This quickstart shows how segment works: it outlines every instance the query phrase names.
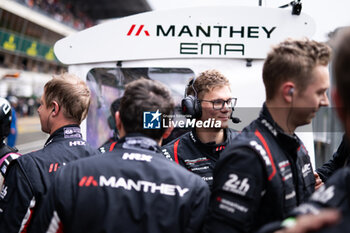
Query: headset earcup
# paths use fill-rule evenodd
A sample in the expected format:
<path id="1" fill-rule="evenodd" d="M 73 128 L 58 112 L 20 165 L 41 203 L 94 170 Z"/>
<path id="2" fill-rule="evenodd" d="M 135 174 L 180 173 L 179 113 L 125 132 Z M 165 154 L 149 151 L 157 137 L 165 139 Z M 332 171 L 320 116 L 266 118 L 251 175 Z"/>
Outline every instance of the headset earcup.
<path id="1" fill-rule="evenodd" d="M 182 98 L 181 106 L 182 114 L 190 116 L 192 118 L 194 116 L 195 112 L 194 105 L 193 96 L 186 96 L 183 100 Z"/>
<path id="2" fill-rule="evenodd" d="M 191 117 L 192 118 L 197 118 L 201 117 L 202 112 L 200 102 L 195 96 L 190 95 L 188 96 L 187 96 L 182 100 L 181 105 L 182 113 Z"/>
<path id="3" fill-rule="evenodd" d="M 202 109 L 200 101 L 195 97 L 195 114 L 194 118 L 199 119 L 202 115 Z"/>

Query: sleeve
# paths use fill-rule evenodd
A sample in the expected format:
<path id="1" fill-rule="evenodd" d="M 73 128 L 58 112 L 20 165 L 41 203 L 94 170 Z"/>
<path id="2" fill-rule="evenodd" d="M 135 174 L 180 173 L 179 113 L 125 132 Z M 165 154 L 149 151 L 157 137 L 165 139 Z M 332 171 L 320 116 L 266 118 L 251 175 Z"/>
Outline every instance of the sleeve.
<path id="1" fill-rule="evenodd" d="M 58 188 L 60 185 L 59 174 L 57 174 L 55 178 L 54 182 L 50 187 L 48 191 L 43 198 L 42 202 L 37 211 L 37 214 L 30 226 L 28 233 L 55 232 L 63 232 L 63 225 L 61 221 L 61 217 L 59 216 L 58 205 L 58 201 L 57 201 L 60 196 Z"/>
<path id="2" fill-rule="evenodd" d="M 322 210 L 331 209 L 337 209 L 341 211 L 345 214 L 345 218 L 349 216 L 348 212 L 349 204 L 350 180 L 350 168 L 343 168 L 338 171 L 319 189 L 310 197 L 308 201 L 295 208 L 289 215 L 291 217 L 297 217 L 301 215 L 313 214 L 315 215 L 319 214 Z M 283 221 L 278 221 L 266 224 L 262 228 L 261 227 L 257 233 L 271 233 L 276 231 L 284 227 L 284 223 L 288 221 L 291 218 L 287 218 Z M 343 230 L 335 232 L 348 232 L 343 228 L 339 228 Z M 328 227 L 324 232 L 327 232 Z"/>
<path id="3" fill-rule="evenodd" d="M 25 232 L 31 219 L 36 202 L 30 183 L 24 173 L 17 161 L 13 161 L 8 169 L 8 173 L 6 174 L 5 181 L 0 194 L 0 232 Z"/>
<path id="4" fill-rule="evenodd" d="M 181 142 L 180 138 L 176 140 L 175 139 L 174 143 L 170 143 L 165 146 L 162 147 L 162 152 L 165 157 L 171 161 L 173 161 L 180 165 L 184 167 L 186 167 L 186 165 L 182 158 L 181 157 L 181 152 L 179 151 L 181 147 L 180 140 Z"/>
<path id="5" fill-rule="evenodd" d="M 257 213 L 258 208 L 261 202 L 262 194 L 265 189 L 267 176 L 261 161 L 258 157 L 255 152 L 248 148 L 237 148 L 233 150 L 231 148 L 227 148 L 219 161 L 218 161 L 214 170 L 214 176 L 213 191 L 210 200 L 209 209 L 204 227 L 204 232 L 208 233 L 213 232 L 248 232 L 252 231 Z"/>
<path id="6" fill-rule="evenodd" d="M 349 146 L 346 139 L 344 134 L 342 141 L 337 150 L 333 155 L 331 159 L 320 167 L 321 168 L 316 169 L 316 171 L 319 175 L 323 182 L 326 182 L 329 177 L 338 169 L 343 167 L 346 163 L 346 161 L 350 155 L 350 151 Z"/>
<path id="7" fill-rule="evenodd" d="M 191 217 L 188 223 L 188 227 L 186 229 L 185 233 L 197 233 L 201 232 L 206 213 L 207 213 L 208 206 L 210 193 L 208 185 L 202 180 L 198 179 L 197 191 L 192 197 L 194 201 L 193 202 L 191 208 Z"/>
<path id="8" fill-rule="evenodd" d="M 313 194 L 309 199 L 309 200 L 292 211 L 291 215 L 295 216 L 303 214 L 317 214 L 321 209 L 326 208 L 335 208 L 345 212 L 348 210 L 350 204 L 349 200 L 350 186 L 350 167 L 345 167 L 335 172 L 327 181 L 324 185 L 315 192 Z"/>
<path id="9" fill-rule="evenodd" d="M 57 173 L 54 179 L 52 184 L 43 198 L 41 203 L 36 212 L 36 215 L 31 224 L 28 233 L 35 233 L 46 232 L 50 233 L 65 232 L 64 229 L 71 225 L 73 217 L 72 217 L 76 202 L 75 194 L 76 192 L 74 180 L 76 179 L 76 174 L 74 169 L 70 165 L 75 164 L 73 162 L 61 168 Z M 74 230 L 65 229 L 70 232 L 74 232 Z"/>

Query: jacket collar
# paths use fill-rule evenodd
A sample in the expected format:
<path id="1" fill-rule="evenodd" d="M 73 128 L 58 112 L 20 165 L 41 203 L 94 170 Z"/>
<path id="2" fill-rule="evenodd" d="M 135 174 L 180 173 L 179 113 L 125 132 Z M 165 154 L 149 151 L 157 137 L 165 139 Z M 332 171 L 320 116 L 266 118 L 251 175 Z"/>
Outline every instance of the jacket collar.
<path id="1" fill-rule="evenodd" d="M 294 135 L 290 135 L 284 132 L 282 128 L 274 121 L 265 103 L 264 103 L 258 119 L 261 124 L 281 143 L 286 150 L 291 151 L 298 150 L 298 149 L 302 143 L 295 133 L 292 134 Z"/>
<path id="2" fill-rule="evenodd" d="M 76 138 L 81 139 L 82 137 L 81 131 L 79 125 L 75 124 L 71 124 L 62 127 L 58 129 L 52 134 L 50 136 L 47 140 L 44 146 L 45 147 L 51 143 L 53 141 L 58 138 Z"/>
<path id="3" fill-rule="evenodd" d="M 228 134 L 228 130 L 226 127 L 224 130 L 224 138 L 225 138 L 224 142 L 217 144 L 214 143 L 216 142 L 203 143 L 200 141 L 196 133 L 195 129 L 191 130 L 189 134 L 191 141 L 199 147 L 201 148 L 205 148 L 205 150 L 211 150 L 214 152 L 220 151 L 223 150 L 228 143 L 229 139 L 227 135 Z"/>
<path id="4" fill-rule="evenodd" d="M 132 133 L 128 134 L 124 137 L 118 140 L 118 141 L 117 145 L 120 146 L 125 149 L 139 149 L 162 153 L 161 152 L 161 149 L 156 141 L 140 133 Z"/>

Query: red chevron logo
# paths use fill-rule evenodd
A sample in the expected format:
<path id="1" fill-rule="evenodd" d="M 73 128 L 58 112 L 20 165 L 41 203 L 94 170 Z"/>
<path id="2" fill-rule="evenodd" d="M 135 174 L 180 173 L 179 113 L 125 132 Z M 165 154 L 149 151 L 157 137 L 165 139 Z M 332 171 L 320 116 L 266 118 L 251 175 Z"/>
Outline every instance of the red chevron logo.
<path id="1" fill-rule="evenodd" d="M 150 36 L 149 32 L 147 30 L 143 30 L 144 26 L 145 25 L 140 25 L 137 31 L 136 32 L 135 36 L 139 36 L 142 31 L 144 32 L 146 36 Z M 136 26 L 134 23 L 129 30 L 127 34 L 127 36 L 131 36 Z"/>
<path id="2" fill-rule="evenodd" d="M 54 172 L 56 172 L 59 167 L 59 164 L 57 163 L 51 163 L 49 169 L 49 173 Z"/>
<path id="3" fill-rule="evenodd" d="M 89 187 L 90 185 L 94 186 L 97 186 L 97 182 L 94 178 L 93 176 L 85 176 L 80 180 L 79 185 L 80 187 L 84 186 Z"/>

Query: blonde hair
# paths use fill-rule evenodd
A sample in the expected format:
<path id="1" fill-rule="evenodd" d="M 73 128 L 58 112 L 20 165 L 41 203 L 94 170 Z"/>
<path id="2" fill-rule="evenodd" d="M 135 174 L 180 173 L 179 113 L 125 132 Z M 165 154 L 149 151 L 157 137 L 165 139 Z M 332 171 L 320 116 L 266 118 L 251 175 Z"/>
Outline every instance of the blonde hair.
<path id="1" fill-rule="evenodd" d="M 301 89 L 301 91 L 305 90 L 308 85 L 311 81 L 311 73 L 316 66 L 321 65 L 326 66 L 330 59 L 331 52 L 330 47 L 326 44 L 307 39 L 299 40 L 294 40 L 288 39 L 275 46 L 268 55 L 265 61 L 263 69 L 263 80 L 265 87 L 267 100 L 272 99 L 277 91 L 281 84 L 287 81 L 291 81 L 295 82 L 296 86 Z"/>
<path id="2" fill-rule="evenodd" d="M 68 73 L 64 73 L 53 77 L 53 79 L 46 83 L 44 89 L 44 97 L 47 107 L 50 107 L 55 100 L 63 111 L 64 116 L 68 119 L 74 120 L 79 124 L 86 118 L 88 111 L 90 103 L 90 91 L 85 82 L 75 75 Z"/>
<path id="3" fill-rule="evenodd" d="M 195 95 L 197 91 L 197 96 L 206 93 L 210 92 L 213 88 L 218 87 L 226 86 L 230 87 L 229 80 L 222 74 L 218 71 L 214 69 L 212 70 L 207 70 L 199 74 L 199 75 L 195 80 L 192 87 L 192 82 L 193 78 L 190 80 L 186 91 L 186 95 L 191 95 L 195 96 Z M 192 89 L 194 88 L 195 90 Z"/>

